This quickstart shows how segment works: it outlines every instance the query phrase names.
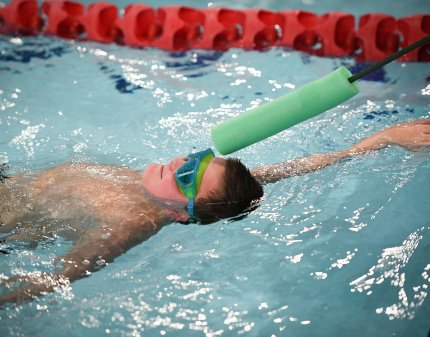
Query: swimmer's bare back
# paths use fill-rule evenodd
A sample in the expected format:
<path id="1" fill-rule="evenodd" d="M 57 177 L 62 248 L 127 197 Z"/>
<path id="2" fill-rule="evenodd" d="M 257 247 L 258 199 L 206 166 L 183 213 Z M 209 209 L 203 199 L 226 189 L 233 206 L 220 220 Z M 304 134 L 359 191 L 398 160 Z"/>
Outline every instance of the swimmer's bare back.
<path id="1" fill-rule="evenodd" d="M 61 219 L 75 226 L 74 230 L 81 233 L 68 253 L 62 259 L 63 265 L 57 276 L 66 277 L 71 281 L 85 276 L 90 272 L 100 267 L 100 261 L 108 262 L 142 241 L 154 234 L 165 224 L 170 221 L 167 217 L 148 201 L 141 183 L 141 172 L 121 167 L 84 163 L 68 163 L 47 170 L 31 177 L 23 177 L 13 176 L 5 181 L 0 188 L 0 194 L 11 196 L 12 190 L 20 192 L 27 205 L 30 203 L 33 210 L 32 216 L 41 214 L 52 219 Z M 94 219 L 95 225 L 91 226 L 82 223 L 82 219 Z M 21 214 L 8 214 L 9 218 L 18 222 Z M 33 289 L 28 295 L 37 295 L 40 289 Z M 12 297 L 3 301 L 14 301 Z"/>

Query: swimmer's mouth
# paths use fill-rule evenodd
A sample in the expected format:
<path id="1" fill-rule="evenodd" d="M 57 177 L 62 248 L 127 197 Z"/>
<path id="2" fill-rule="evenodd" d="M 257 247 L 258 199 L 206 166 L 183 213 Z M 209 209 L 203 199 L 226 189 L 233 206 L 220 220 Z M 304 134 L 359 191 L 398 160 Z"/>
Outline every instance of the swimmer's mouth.
<path id="1" fill-rule="evenodd" d="M 161 178 L 162 180 L 163 176 L 164 165 L 161 165 Z"/>

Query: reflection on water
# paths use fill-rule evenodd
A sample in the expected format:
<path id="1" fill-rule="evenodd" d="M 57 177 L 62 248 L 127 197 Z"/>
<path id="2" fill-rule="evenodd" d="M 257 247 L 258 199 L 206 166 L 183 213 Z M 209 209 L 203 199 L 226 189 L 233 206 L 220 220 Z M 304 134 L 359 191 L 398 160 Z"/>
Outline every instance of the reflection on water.
<path id="1" fill-rule="evenodd" d="M 375 291 L 377 291 L 377 287 L 385 282 L 396 289 L 398 296 L 398 301 L 388 306 L 375 308 L 376 314 L 386 314 L 390 320 L 406 318 L 412 320 L 427 296 L 430 282 L 429 276 L 430 264 L 428 264 L 418 273 L 422 276 L 421 280 L 414 279 L 412 284 L 407 279 L 407 271 L 408 263 L 424 236 L 429 234 L 430 227 L 423 227 L 412 233 L 404 240 L 400 246 L 385 248 L 382 252 L 376 264 L 369 269 L 368 272 L 350 283 L 352 293 L 356 291 L 370 295 Z"/>

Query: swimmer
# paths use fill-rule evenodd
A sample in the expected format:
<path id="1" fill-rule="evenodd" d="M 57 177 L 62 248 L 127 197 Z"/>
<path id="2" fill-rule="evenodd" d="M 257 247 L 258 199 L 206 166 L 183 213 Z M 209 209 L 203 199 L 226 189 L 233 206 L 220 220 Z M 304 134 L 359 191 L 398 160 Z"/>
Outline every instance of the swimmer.
<path id="1" fill-rule="evenodd" d="M 52 291 L 75 280 L 88 276 L 130 249 L 156 233 L 164 226 L 172 222 L 208 224 L 226 218 L 240 219 L 257 207 L 263 193 L 262 185 L 275 182 L 288 177 L 316 171 L 345 159 L 381 149 L 390 145 L 396 145 L 412 151 L 430 151 L 430 120 L 418 120 L 392 126 L 362 140 L 349 148 L 329 153 L 319 153 L 306 157 L 268 166 L 263 166 L 248 170 L 239 160 L 215 157 L 211 149 L 183 157 L 175 158 L 165 164 L 150 164 L 143 173 L 129 168 L 86 163 L 69 163 L 54 167 L 35 175 L 6 175 L 4 169 L 0 186 L 0 219 L 4 242 L 16 241 L 32 243 L 60 235 L 74 243 L 66 255 L 57 260 L 54 273 L 43 272 L 35 275 L 14 276 L 0 281 L 6 291 L 0 298 L 0 305 L 9 302 L 21 303 Z"/>

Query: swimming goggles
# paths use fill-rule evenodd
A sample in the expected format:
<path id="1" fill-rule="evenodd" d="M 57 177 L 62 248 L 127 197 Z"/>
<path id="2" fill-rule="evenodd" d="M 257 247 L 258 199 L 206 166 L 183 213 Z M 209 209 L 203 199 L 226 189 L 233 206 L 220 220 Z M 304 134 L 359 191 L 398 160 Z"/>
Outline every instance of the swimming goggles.
<path id="1" fill-rule="evenodd" d="M 182 166 L 177 169 L 175 176 L 178 187 L 181 192 L 188 200 L 187 211 L 191 218 L 195 220 L 194 213 L 194 201 L 200 186 L 203 175 L 209 163 L 215 156 L 214 152 L 209 148 L 206 150 L 194 153 L 188 155 L 187 160 Z"/>

